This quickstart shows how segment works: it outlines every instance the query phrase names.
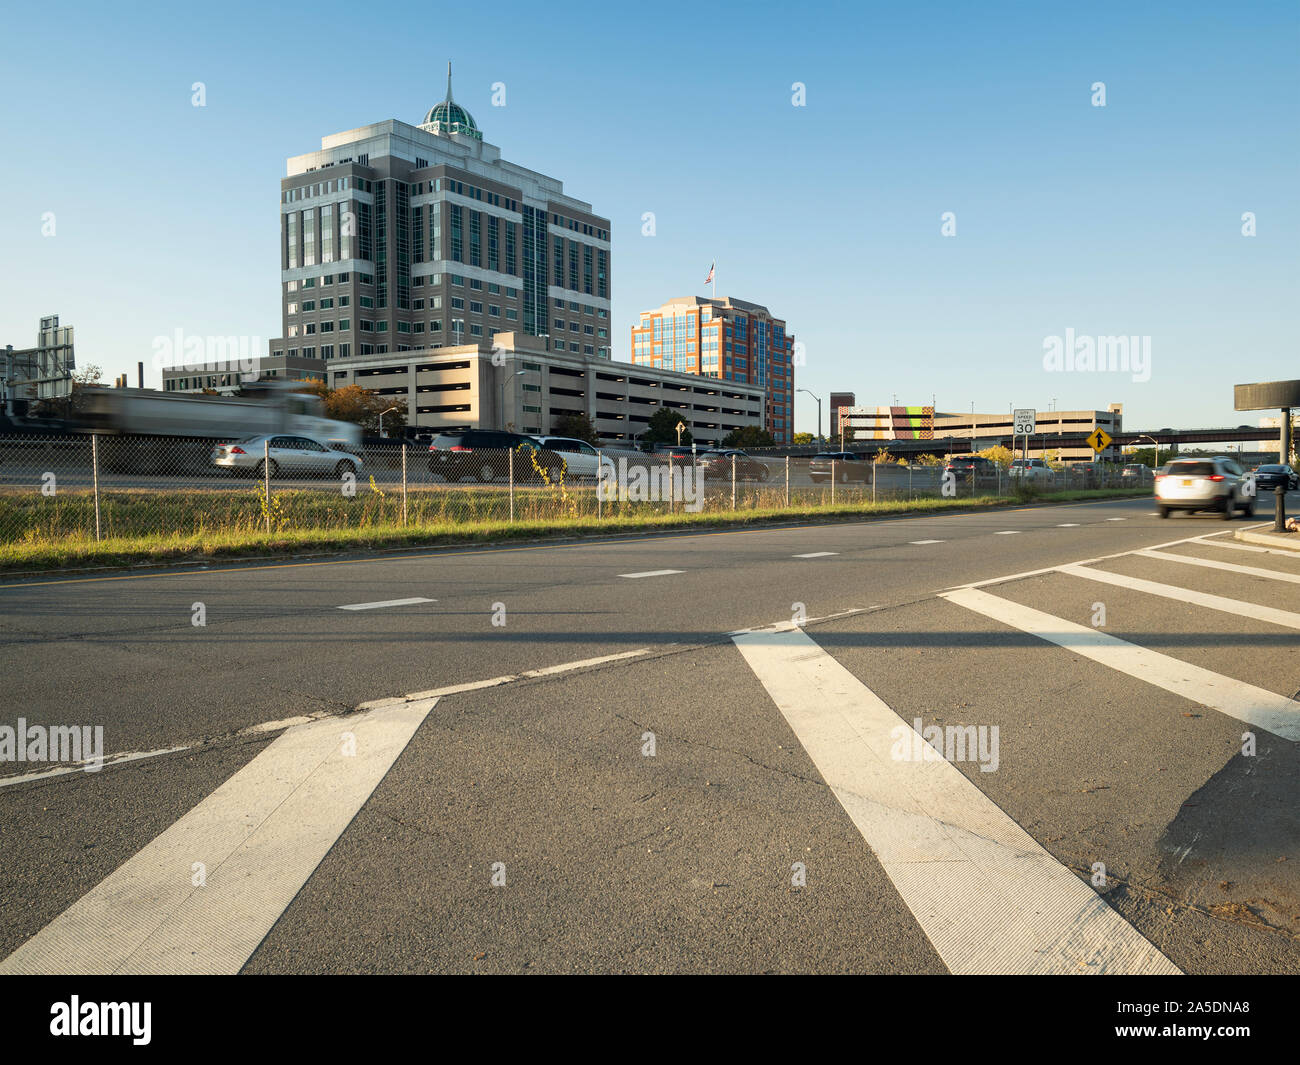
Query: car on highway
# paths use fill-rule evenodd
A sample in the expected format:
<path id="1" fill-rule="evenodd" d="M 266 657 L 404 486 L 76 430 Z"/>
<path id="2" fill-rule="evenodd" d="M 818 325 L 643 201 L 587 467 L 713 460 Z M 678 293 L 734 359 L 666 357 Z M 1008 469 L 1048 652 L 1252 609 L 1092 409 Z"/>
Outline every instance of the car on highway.
<path id="1" fill-rule="evenodd" d="M 1009 477 L 1019 481 L 1036 482 L 1034 481 L 1045 482 L 1052 480 L 1053 472 L 1050 466 L 1041 458 L 1013 459 L 1008 472 Z"/>
<path id="2" fill-rule="evenodd" d="M 698 454 L 695 462 L 706 478 L 731 478 L 733 463 L 737 480 L 766 482 L 770 479 L 771 471 L 766 463 L 738 449 L 711 449 Z"/>
<path id="3" fill-rule="evenodd" d="M 1245 494 L 1244 474 L 1234 461 L 1222 456 L 1210 458 L 1189 458 L 1170 461 L 1165 473 L 1155 480 L 1155 496 L 1160 517 L 1167 518 L 1173 510 L 1202 511 L 1219 511 L 1225 519 L 1231 519 L 1238 508 L 1248 516 L 1254 513 L 1255 497 Z"/>
<path id="4" fill-rule="evenodd" d="M 236 473 L 244 473 L 263 477 L 268 473 L 273 477 L 282 475 L 294 477 L 342 477 L 348 474 L 356 475 L 365 464 L 357 454 L 332 448 L 316 440 L 301 436 L 282 434 L 264 434 L 233 443 L 216 445 L 210 454 L 214 467 Z"/>
<path id="5" fill-rule="evenodd" d="M 1078 488 L 1112 487 L 1120 481 L 1120 472 L 1113 463 L 1101 461 L 1086 461 L 1071 464 L 1068 469 L 1071 487 Z"/>
<path id="6" fill-rule="evenodd" d="M 609 472 L 608 476 L 614 472 L 614 462 L 611 457 L 598 453 L 597 449 L 585 440 L 554 436 L 543 436 L 536 438 L 543 452 L 548 452 L 558 457 L 563 464 L 564 477 L 580 480 L 590 480 L 595 481 L 598 477 L 599 466 L 604 465 Z M 549 477 L 553 484 L 558 478 Z"/>
<path id="7" fill-rule="evenodd" d="M 809 475 L 813 483 L 830 482 L 833 468 L 835 481 L 842 483 L 853 481 L 868 482 L 871 476 L 870 464 L 854 452 L 841 451 L 818 453 L 811 458 L 809 466 Z"/>
<path id="8" fill-rule="evenodd" d="M 976 485 L 996 484 L 1000 476 L 997 464 L 985 456 L 973 455 L 953 456 L 945 466 L 945 473 L 951 473 L 958 483 L 969 483 L 973 480 Z"/>
<path id="9" fill-rule="evenodd" d="M 675 459 L 685 458 L 690 459 L 698 452 L 698 446 L 686 445 L 653 444 L 646 448 L 647 453 L 666 456 L 671 456 Z"/>
<path id="10" fill-rule="evenodd" d="M 515 481 L 540 480 L 527 449 L 536 454 L 539 465 L 558 474 L 563 467 L 563 460 L 553 452 L 546 451 L 534 436 L 499 430 L 468 429 L 435 435 L 428 448 L 428 467 L 431 473 L 437 474 L 454 483 L 470 477 L 484 484 L 509 480 L 511 471 L 510 451 L 516 453 L 513 463 Z"/>
<path id="11" fill-rule="evenodd" d="M 1121 471 L 1120 479 L 1122 487 L 1137 487 L 1153 483 L 1154 476 L 1150 468 L 1141 463 L 1131 463 L 1125 465 Z"/>
<path id="12" fill-rule="evenodd" d="M 1269 464 L 1264 464 L 1257 467 L 1254 471 L 1257 491 L 1275 491 L 1279 484 L 1286 491 L 1296 490 L 1300 485 L 1300 477 L 1289 465 Z"/>

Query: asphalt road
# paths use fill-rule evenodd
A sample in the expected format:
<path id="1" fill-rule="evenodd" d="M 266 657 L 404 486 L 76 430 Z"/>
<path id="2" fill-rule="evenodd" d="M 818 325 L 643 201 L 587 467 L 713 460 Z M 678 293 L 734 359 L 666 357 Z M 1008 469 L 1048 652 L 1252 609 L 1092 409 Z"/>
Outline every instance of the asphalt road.
<path id="1" fill-rule="evenodd" d="M 1300 692 L 1300 558 L 1228 545 L 1235 527 L 1207 514 L 1159 520 L 1150 499 L 865 522 L 13 582 L 0 587 L 0 634 L 8 697 L 2 724 L 102 726 L 107 765 L 95 774 L 34 761 L 2 767 L 0 809 L 0 971 L 407 972 L 1300 972 Z M 928 759 L 909 727 L 916 721 L 986 744 Z"/>

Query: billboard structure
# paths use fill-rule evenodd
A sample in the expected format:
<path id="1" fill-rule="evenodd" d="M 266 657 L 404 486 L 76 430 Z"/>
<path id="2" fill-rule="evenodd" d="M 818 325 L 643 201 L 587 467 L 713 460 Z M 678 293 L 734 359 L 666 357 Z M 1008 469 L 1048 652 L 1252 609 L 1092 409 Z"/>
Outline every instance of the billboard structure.
<path id="1" fill-rule="evenodd" d="M 40 318 L 37 347 L 16 350 L 9 346 L 0 347 L 0 389 L 5 416 L 14 417 L 16 402 L 24 404 L 40 400 L 65 397 L 71 394 L 73 372 L 75 368 L 74 327 L 60 327 L 58 314 Z"/>
<path id="2" fill-rule="evenodd" d="M 877 440 L 934 440 L 934 406 L 891 406 L 861 407 L 843 406 L 838 408 L 839 428 L 843 430 L 846 439 Z"/>

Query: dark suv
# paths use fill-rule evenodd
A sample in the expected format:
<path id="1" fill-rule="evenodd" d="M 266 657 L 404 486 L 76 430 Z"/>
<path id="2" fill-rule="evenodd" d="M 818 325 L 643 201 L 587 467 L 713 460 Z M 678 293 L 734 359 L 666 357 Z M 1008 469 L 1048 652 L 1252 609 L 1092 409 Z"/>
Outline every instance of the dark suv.
<path id="1" fill-rule="evenodd" d="M 734 457 L 734 468 L 737 479 L 747 481 L 754 480 L 765 482 L 770 479 L 771 471 L 766 463 L 747 455 L 744 451 L 736 449 L 705 450 L 697 455 L 697 463 L 706 478 L 731 478 Z"/>
<path id="2" fill-rule="evenodd" d="M 810 461 L 808 471 L 810 479 L 814 484 L 830 481 L 832 476 L 832 463 L 834 463 L 834 479 L 840 483 L 852 481 L 868 482 L 871 477 L 871 467 L 858 453 L 846 452 L 824 452 L 814 455 Z"/>
<path id="3" fill-rule="evenodd" d="M 977 455 L 952 456 L 944 470 L 953 474 L 957 483 L 969 483 L 973 480 L 976 485 L 994 484 L 998 481 L 999 473 L 996 463 L 986 457 Z"/>
<path id="4" fill-rule="evenodd" d="M 483 483 L 508 480 L 510 473 L 510 451 L 517 453 L 513 461 L 515 481 L 525 481 L 539 479 L 532 461 L 527 453 L 517 454 L 521 448 L 532 449 L 541 467 L 560 469 L 564 461 L 541 445 L 535 438 L 523 434 L 497 430 L 469 429 L 450 433 L 442 433 L 435 436 L 429 446 L 429 470 L 444 477 L 449 482 L 458 482 L 469 476 Z"/>

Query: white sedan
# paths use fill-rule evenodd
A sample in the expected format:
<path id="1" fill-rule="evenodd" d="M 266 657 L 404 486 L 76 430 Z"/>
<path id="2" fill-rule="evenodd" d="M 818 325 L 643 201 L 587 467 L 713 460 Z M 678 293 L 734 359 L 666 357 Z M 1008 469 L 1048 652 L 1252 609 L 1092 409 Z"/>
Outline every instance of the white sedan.
<path id="1" fill-rule="evenodd" d="M 305 477 L 317 477 L 357 475 L 364 463 L 356 454 L 332 449 L 317 441 L 304 437 L 281 434 L 257 436 L 237 443 L 215 446 L 212 455 L 213 464 L 219 468 L 254 474 L 259 477 L 283 475 Z"/>

